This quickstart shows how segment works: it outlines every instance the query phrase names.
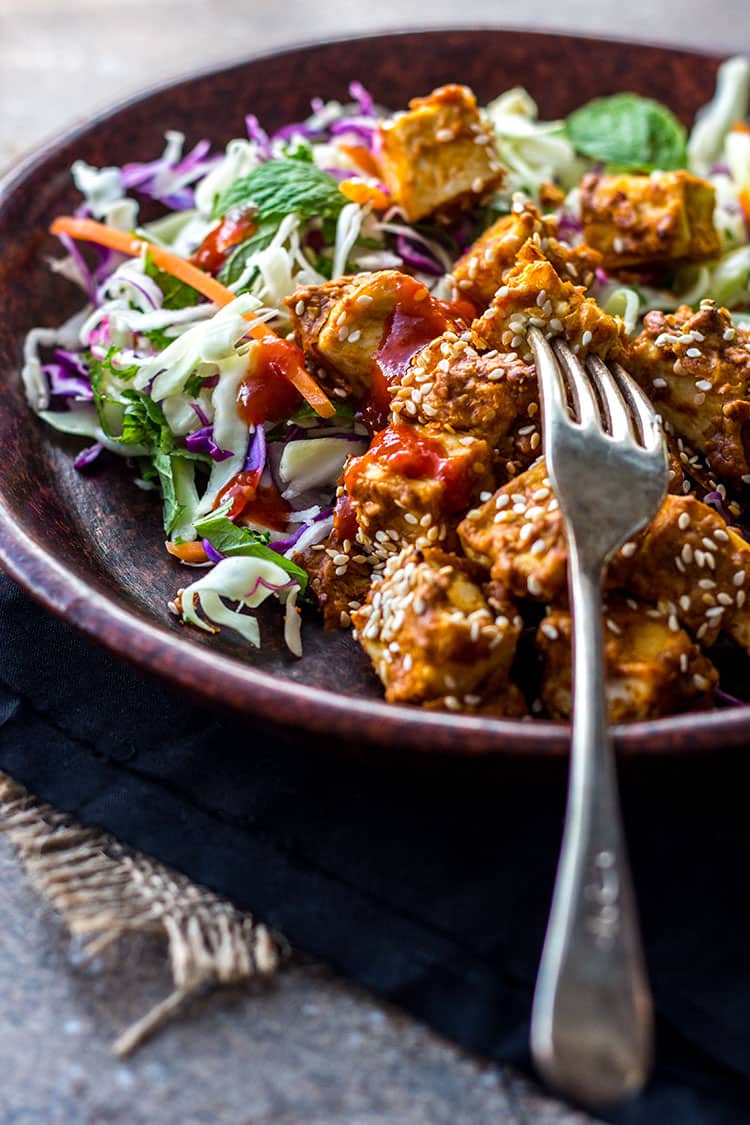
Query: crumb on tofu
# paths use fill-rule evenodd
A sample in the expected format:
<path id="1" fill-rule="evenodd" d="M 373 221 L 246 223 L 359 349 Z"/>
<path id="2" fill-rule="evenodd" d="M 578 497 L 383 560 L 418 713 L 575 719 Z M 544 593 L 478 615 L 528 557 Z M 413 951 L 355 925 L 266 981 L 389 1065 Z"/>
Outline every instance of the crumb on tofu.
<path id="1" fill-rule="evenodd" d="M 371 391 L 378 354 L 387 341 L 390 327 L 397 333 L 399 312 L 408 318 L 411 336 L 426 342 L 449 330 L 461 331 L 467 326 L 460 318 L 451 316 L 445 305 L 432 298 L 425 285 L 408 275 L 396 270 L 381 270 L 299 288 L 284 301 L 291 311 L 295 339 L 323 384 L 333 389 L 334 395 L 361 398 Z"/>
<path id="2" fill-rule="evenodd" d="M 552 264 L 534 242 L 528 241 L 519 251 L 516 265 L 505 275 L 504 281 L 486 312 L 474 322 L 472 329 L 480 347 L 517 352 L 526 364 L 534 361 L 527 334 L 530 327 L 538 327 L 546 336 L 564 336 L 574 351 L 583 355 L 593 351 L 602 357 L 621 358 L 627 338 L 623 321 L 604 312 L 594 299 L 586 297 L 584 288 L 562 279 Z"/>
<path id="3" fill-rule="evenodd" d="M 436 424 L 443 428 L 485 439 L 493 447 L 510 432 L 520 416 L 529 421 L 527 414 L 528 406 L 539 399 L 535 367 L 523 363 L 517 356 L 492 350 L 481 352 L 474 347 L 468 334 L 449 332 L 437 338 L 416 354 L 402 376 L 391 384 L 391 410 L 397 419 L 423 425 Z"/>
<path id="4" fill-rule="evenodd" d="M 329 629 L 350 627 L 352 612 L 364 602 L 371 582 L 372 572 L 368 559 L 357 544 L 344 538 L 334 529 L 324 542 L 310 547 L 294 556 L 294 561 L 308 573 L 310 580 L 310 588 L 316 597 L 323 617 L 324 627 Z"/>
<path id="5" fill-rule="evenodd" d="M 720 249 L 719 236 L 714 224 L 715 189 L 706 181 L 683 170 L 642 174 L 585 175 L 581 187 L 581 207 L 585 241 L 603 255 L 605 269 L 615 270 L 636 266 L 705 260 L 718 256 Z"/>
<path id="6" fill-rule="evenodd" d="M 642 332 L 629 344 L 626 365 L 675 432 L 706 458 L 709 468 L 718 480 L 740 483 L 750 472 L 750 332 L 734 325 L 729 311 L 705 300 L 697 312 L 683 305 L 672 315 L 654 310 L 646 315 Z"/>
<path id="7" fill-rule="evenodd" d="M 703 709 L 712 706 L 718 675 L 712 663 L 669 613 L 621 595 L 611 594 L 603 611 L 605 640 L 606 690 L 610 722 L 620 722 L 651 719 L 681 711 Z M 546 711 L 552 718 L 569 719 L 572 712 L 572 674 L 571 663 L 572 619 L 568 610 L 556 609 L 548 612 L 537 629 L 537 644 L 544 661 L 541 698 Z"/>
<path id="8" fill-rule="evenodd" d="M 453 84 L 436 89 L 427 97 L 412 99 L 409 109 L 381 122 L 378 127 L 380 146 L 379 160 L 384 182 L 409 221 L 416 221 L 437 211 L 472 203 L 502 183 L 504 173 L 497 154 L 492 126 L 480 114 L 474 94 L 467 87 Z"/>
<path id="9" fill-rule="evenodd" d="M 430 428 L 399 424 L 390 426 L 376 435 L 368 451 L 361 456 L 350 460 L 344 472 L 344 482 L 358 526 L 358 541 L 381 560 L 399 552 L 406 543 L 423 547 L 455 543 L 455 527 L 461 515 L 478 497 L 481 492 L 492 486 L 491 451 L 486 441 Z"/>
<path id="10" fill-rule="evenodd" d="M 544 218 L 532 202 L 518 200 L 509 214 L 501 217 L 486 230 L 457 262 L 452 272 L 456 287 L 461 296 L 469 299 L 479 309 L 486 309 L 503 283 L 507 272 L 515 266 L 518 253 L 527 241 L 533 240 L 562 278 L 588 288 L 592 282 L 595 270 L 601 261 L 601 255 L 589 246 L 572 246 L 558 240 L 558 225 L 555 217 Z"/>
<path id="11" fill-rule="evenodd" d="M 352 615 L 356 634 L 384 686 L 386 699 L 392 702 L 424 703 L 432 701 L 451 710 L 460 710 L 478 703 L 477 688 L 491 677 L 495 688 L 508 684 L 510 669 L 522 623 L 509 598 L 500 607 L 487 601 L 469 561 L 435 548 L 415 549 L 410 547 L 388 560 L 381 579 L 374 582 L 364 606 Z"/>

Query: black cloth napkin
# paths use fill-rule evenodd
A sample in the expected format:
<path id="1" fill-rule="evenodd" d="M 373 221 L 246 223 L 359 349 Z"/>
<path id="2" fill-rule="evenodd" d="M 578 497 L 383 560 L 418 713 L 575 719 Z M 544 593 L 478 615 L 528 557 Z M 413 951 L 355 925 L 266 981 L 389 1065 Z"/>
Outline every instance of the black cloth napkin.
<path id="1" fill-rule="evenodd" d="M 333 745 L 324 740 L 281 738 L 250 719 L 194 706 L 93 648 L 26 598 L 11 581 L 0 575 L 0 768 L 53 804 L 180 869 L 278 928 L 296 947 L 319 956 L 344 974 L 390 998 L 460 1044 L 530 1071 L 527 1041 L 532 990 L 548 910 L 564 810 L 566 767 L 560 762 L 521 760 L 458 760 Z M 599 1117 L 625 1125 L 733 1125 L 750 1121 L 750 749 L 696 758 L 626 761 L 621 766 L 622 797 L 657 1012 L 658 1060 L 650 1087 L 636 1101 Z"/>

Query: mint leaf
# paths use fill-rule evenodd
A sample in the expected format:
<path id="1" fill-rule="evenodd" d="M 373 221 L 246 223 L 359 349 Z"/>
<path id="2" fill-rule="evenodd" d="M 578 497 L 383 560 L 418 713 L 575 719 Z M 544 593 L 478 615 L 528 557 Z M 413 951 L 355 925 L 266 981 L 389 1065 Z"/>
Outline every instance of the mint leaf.
<path id="1" fill-rule="evenodd" d="M 621 93 L 612 96 L 596 99 L 573 112 L 566 120 L 565 130 L 576 151 L 595 160 L 602 161 L 613 171 L 633 171 L 672 170 L 687 167 L 686 130 L 669 110 L 658 102 L 630 93 Z"/>
<path id="2" fill-rule="evenodd" d="M 168 273 L 158 268 L 153 262 L 150 253 L 146 252 L 145 273 L 154 280 L 161 290 L 163 295 L 163 307 L 167 309 L 179 309 L 196 305 L 203 301 L 202 295 L 195 289 Z"/>
<path id="3" fill-rule="evenodd" d="M 235 525 L 226 515 L 230 505 L 224 505 L 195 522 L 195 527 L 198 537 L 207 539 L 217 552 L 227 556 L 234 556 L 238 555 L 260 557 L 272 562 L 286 571 L 299 585 L 302 591 L 306 589 L 308 578 L 306 571 L 265 545 L 269 540 L 270 534 Z"/>
<path id="4" fill-rule="evenodd" d="M 293 212 L 304 218 L 336 218 L 346 202 L 334 178 L 309 161 L 292 158 L 268 160 L 247 176 L 234 181 L 219 197 L 214 208 L 214 218 L 220 218 L 233 207 L 254 202 L 262 220 L 273 217 L 280 219 Z"/>
<path id="5" fill-rule="evenodd" d="M 224 285 L 230 285 L 236 282 L 243 272 L 250 256 L 255 253 L 268 247 L 272 240 L 278 228 L 279 222 L 278 218 L 274 217 L 260 222 L 254 234 L 234 248 L 219 272 L 218 278 Z"/>

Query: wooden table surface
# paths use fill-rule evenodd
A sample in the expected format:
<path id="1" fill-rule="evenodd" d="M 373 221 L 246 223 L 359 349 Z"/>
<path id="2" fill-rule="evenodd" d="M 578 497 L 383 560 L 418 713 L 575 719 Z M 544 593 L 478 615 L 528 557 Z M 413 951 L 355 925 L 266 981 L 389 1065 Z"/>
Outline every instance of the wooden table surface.
<path id="1" fill-rule="evenodd" d="M 128 947 L 119 960 L 84 968 L 56 920 L 26 885 L 7 840 L 0 842 L 0 1123 L 38 1123 L 201 1123 L 269 1125 L 376 1125 L 482 1125 L 573 1125 L 584 1120 L 509 1072 L 471 1058 L 407 1018 L 313 964 L 298 964 L 264 995 L 218 994 L 195 1005 L 191 1017 L 169 1030 L 128 1063 L 115 1062 L 108 1050 L 113 1037 L 169 989 L 159 948 L 143 942 Z M 465 24 L 560 29 L 643 39 L 729 52 L 750 41 L 748 0 L 631 0 L 628 5 L 586 0 L 528 0 L 523 7 L 508 0 L 465 0 L 459 10 L 447 0 L 434 0 L 428 9 L 412 0 L 379 0 L 377 7 L 344 0 L 261 0 L 0 0 L 0 168 L 30 147 L 140 86 L 290 42 L 389 28 Z"/>

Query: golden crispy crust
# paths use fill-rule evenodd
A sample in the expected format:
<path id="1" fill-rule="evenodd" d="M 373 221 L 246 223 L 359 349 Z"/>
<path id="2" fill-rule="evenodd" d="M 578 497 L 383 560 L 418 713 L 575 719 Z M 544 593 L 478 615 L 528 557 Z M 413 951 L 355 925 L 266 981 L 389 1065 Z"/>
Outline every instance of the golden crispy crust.
<path id="1" fill-rule="evenodd" d="M 421 551 L 408 548 L 388 562 L 381 581 L 375 581 L 364 606 L 352 615 L 358 638 L 385 687 L 386 700 L 421 704 L 430 701 L 453 710 L 479 705 L 476 688 L 491 677 L 496 687 L 509 684 L 508 676 L 522 622 L 507 596 L 499 608 L 494 590 L 495 605 L 491 606 L 477 582 L 474 568 L 465 560 L 433 547 Z"/>
<path id="2" fill-rule="evenodd" d="M 601 255 L 589 246 L 573 247 L 557 240 L 558 226 L 556 218 L 543 218 L 538 209 L 530 202 L 519 202 L 508 215 L 502 216 L 485 231 L 456 263 L 452 272 L 458 291 L 479 309 L 484 310 L 490 305 L 507 272 L 514 267 L 519 252 L 528 239 L 534 239 L 539 248 L 562 277 L 587 288 L 592 282 L 595 269 L 601 262 Z"/>
<path id="3" fill-rule="evenodd" d="M 462 511 L 453 505 L 450 486 L 437 475 L 412 476 L 398 471 L 372 447 L 367 454 L 350 462 L 343 475 L 358 527 L 358 540 L 378 559 L 387 559 L 408 544 L 423 547 L 442 545 L 453 547 L 456 543 L 455 528 Z M 468 495 L 476 499 L 482 491 L 492 487 L 491 452 L 487 442 L 467 436 L 461 437 L 436 428 L 406 427 L 407 431 L 438 449 L 450 471 L 463 481 Z M 399 436 L 400 428 L 391 426 L 381 433 L 381 437 Z"/>
<path id="4" fill-rule="evenodd" d="M 609 597 L 604 612 L 607 679 L 606 686 L 610 722 L 619 722 L 652 719 L 679 711 L 703 709 L 711 706 L 718 678 L 715 668 L 671 615 L 647 604 L 614 595 Z M 568 610 L 556 609 L 549 612 L 537 629 L 537 645 L 544 659 L 542 700 L 545 709 L 552 718 L 567 719 L 571 716 L 572 694 L 571 654 L 572 620 Z"/>
<path id="5" fill-rule="evenodd" d="M 591 173 L 584 177 L 581 187 L 581 207 L 585 241 L 603 254 L 605 268 L 613 270 L 636 266 L 703 260 L 718 256 L 720 249 L 719 236 L 713 221 L 715 190 L 709 183 L 685 171 L 654 173 L 650 175 L 602 175 Z"/>
<path id="6" fill-rule="evenodd" d="M 294 561 L 306 571 L 310 578 L 310 586 L 317 599 L 326 629 L 345 628 L 351 624 L 351 613 L 365 601 L 373 573 L 366 557 L 356 545 L 341 539 L 335 529 L 325 542 L 308 548 L 303 552 L 294 556 Z"/>
<path id="7" fill-rule="evenodd" d="M 502 183 L 504 173 L 498 159 L 492 127 L 480 115 L 474 94 L 465 86 L 449 85 L 435 90 L 429 97 L 412 99 L 409 110 L 380 123 L 377 129 L 381 146 L 379 156 L 383 180 L 409 221 L 415 221 L 437 211 L 473 203 Z"/>
<path id="8" fill-rule="evenodd" d="M 627 337 L 623 321 L 605 313 L 594 300 L 585 296 L 585 290 L 560 277 L 552 264 L 534 242 L 529 241 L 519 251 L 516 265 L 506 275 L 489 308 L 472 326 L 479 347 L 517 353 L 526 364 L 533 361 L 527 335 L 529 327 L 534 326 L 547 335 L 563 336 L 580 355 L 593 351 L 603 357 L 622 358 Z"/>
<path id="9" fill-rule="evenodd" d="M 682 305 L 673 315 L 650 311 L 644 319 L 644 330 L 629 345 L 626 363 L 665 419 L 694 448 L 703 454 L 717 479 L 737 483 L 750 473 L 750 430 L 747 425 L 750 418 L 750 332 L 734 327 L 730 313 L 705 300 L 698 312 Z"/>

